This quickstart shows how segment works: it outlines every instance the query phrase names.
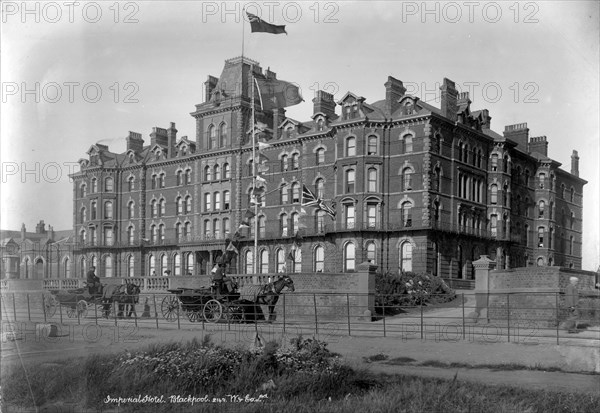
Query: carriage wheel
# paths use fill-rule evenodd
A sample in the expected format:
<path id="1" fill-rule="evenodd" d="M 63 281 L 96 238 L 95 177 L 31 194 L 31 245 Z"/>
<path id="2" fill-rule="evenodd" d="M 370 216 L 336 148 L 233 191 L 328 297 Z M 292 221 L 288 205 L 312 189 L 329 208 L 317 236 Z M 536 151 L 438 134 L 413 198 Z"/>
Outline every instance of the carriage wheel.
<path id="1" fill-rule="evenodd" d="M 50 295 L 49 297 L 45 299 L 45 304 L 44 302 L 46 315 L 48 317 L 52 317 L 55 315 L 58 305 L 60 305 L 54 295 Z"/>
<path id="2" fill-rule="evenodd" d="M 167 321 L 172 322 L 176 321 L 178 316 L 179 304 L 179 299 L 175 296 L 167 296 L 163 298 L 161 305 L 161 314 Z"/>
<path id="3" fill-rule="evenodd" d="M 214 323 L 220 320 L 223 314 L 223 306 L 219 301 L 215 299 L 211 299 L 205 304 L 204 309 L 204 319 L 208 322 Z"/>
<path id="4" fill-rule="evenodd" d="M 230 305 L 226 307 L 226 309 L 225 316 L 228 321 L 232 323 L 242 323 L 244 320 L 244 308 L 238 305 Z"/>

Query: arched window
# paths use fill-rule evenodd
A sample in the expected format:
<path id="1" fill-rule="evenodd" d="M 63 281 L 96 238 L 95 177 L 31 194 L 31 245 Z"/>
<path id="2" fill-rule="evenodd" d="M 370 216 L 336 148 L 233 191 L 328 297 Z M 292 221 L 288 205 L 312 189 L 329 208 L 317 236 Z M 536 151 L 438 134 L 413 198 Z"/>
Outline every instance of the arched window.
<path id="1" fill-rule="evenodd" d="M 491 236 L 495 238 L 496 236 L 497 238 L 497 222 L 498 220 L 497 215 L 491 215 L 490 220 L 490 226 Z"/>
<path id="2" fill-rule="evenodd" d="M 86 242 L 86 233 L 85 229 L 83 229 L 80 231 L 80 235 L 79 240 L 81 244 L 85 244 Z"/>
<path id="3" fill-rule="evenodd" d="M 570 215 L 570 229 L 574 229 L 575 225 L 575 216 L 574 212 L 571 212 Z"/>
<path id="4" fill-rule="evenodd" d="M 540 173 L 539 176 L 539 187 L 542 189 L 544 189 L 545 185 L 545 181 L 546 175 L 544 173 Z"/>
<path id="5" fill-rule="evenodd" d="M 285 237 L 286 236 L 288 236 L 288 217 L 285 213 L 280 216 L 280 221 L 281 235 Z"/>
<path id="6" fill-rule="evenodd" d="M 355 170 L 353 169 L 347 169 L 345 174 L 346 188 L 346 193 L 355 193 Z"/>
<path id="7" fill-rule="evenodd" d="M 541 200 L 540 199 L 538 206 L 538 212 L 539 218 L 543 218 L 544 217 L 545 207 L 545 201 Z"/>
<path id="8" fill-rule="evenodd" d="M 408 272 L 412 271 L 412 253 L 413 245 L 408 241 L 404 241 L 400 246 L 400 271 L 404 272 Z"/>
<path id="9" fill-rule="evenodd" d="M 323 164 L 325 161 L 325 149 L 323 148 L 318 148 L 316 151 L 316 164 L 319 165 Z"/>
<path id="10" fill-rule="evenodd" d="M 299 219 L 299 215 L 297 212 L 293 212 L 291 215 L 291 234 L 289 235 L 295 235 L 299 228 L 298 229 Z"/>
<path id="11" fill-rule="evenodd" d="M 192 198 L 189 194 L 185 199 L 186 205 L 185 210 L 186 214 L 188 214 L 192 213 Z"/>
<path id="12" fill-rule="evenodd" d="M 177 276 L 181 276 L 181 256 L 179 253 L 175 253 L 173 256 L 173 263 L 174 275 Z"/>
<path id="13" fill-rule="evenodd" d="M 367 259 L 369 263 L 374 264 L 376 264 L 376 246 L 375 242 L 371 241 L 369 241 L 366 246 L 367 255 Z"/>
<path id="14" fill-rule="evenodd" d="M 190 222 L 186 222 L 184 225 L 184 237 L 188 240 L 190 240 L 191 234 L 191 224 Z"/>
<path id="15" fill-rule="evenodd" d="M 208 149 L 213 149 L 217 147 L 217 132 L 215 126 L 211 124 L 208 129 Z"/>
<path id="16" fill-rule="evenodd" d="M 219 165 L 217 163 L 214 167 L 214 175 L 213 175 L 215 180 L 221 180 L 221 170 Z"/>
<path id="17" fill-rule="evenodd" d="M 158 178 L 156 174 L 153 174 L 151 177 L 151 189 L 156 189 L 158 186 Z"/>
<path id="18" fill-rule="evenodd" d="M 63 262 L 63 269 L 64 267 L 63 274 L 64 278 L 71 278 L 71 266 L 70 259 L 67 257 L 66 257 Z"/>
<path id="19" fill-rule="evenodd" d="M 207 181 L 212 181 L 212 171 L 211 167 L 207 165 L 204 169 L 204 180 Z"/>
<path id="20" fill-rule="evenodd" d="M 131 200 L 128 204 L 127 211 L 128 209 L 128 219 L 133 219 L 135 216 L 135 203 L 132 201 Z"/>
<path id="21" fill-rule="evenodd" d="M 377 172 L 376 168 L 369 168 L 367 172 L 368 182 L 368 192 L 376 192 L 377 190 Z"/>
<path id="22" fill-rule="evenodd" d="M 403 191 L 407 191 L 412 190 L 412 180 L 413 170 L 409 167 L 407 167 L 402 170 L 402 185 L 403 185 L 402 189 Z"/>
<path id="23" fill-rule="evenodd" d="M 135 275 L 135 260 L 133 255 L 129 255 L 128 257 L 127 268 L 127 276 L 130 277 L 134 277 Z"/>
<path id="24" fill-rule="evenodd" d="M 352 137 L 348 137 L 346 140 L 346 156 L 348 157 L 352 156 L 356 156 L 356 138 Z"/>
<path id="25" fill-rule="evenodd" d="M 154 243 L 155 243 L 157 239 L 157 229 L 156 225 L 152 225 L 150 226 L 150 230 L 151 242 Z"/>
<path id="26" fill-rule="evenodd" d="M 158 228 L 159 233 L 158 231 L 159 239 L 162 241 L 164 241 L 165 237 L 165 228 L 164 224 L 160 224 Z"/>
<path id="27" fill-rule="evenodd" d="M 323 272 L 324 270 L 324 249 L 323 247 L 319 245 L 314 250 L 314 262 L 313 271 L 318 272 Z"/>
<path id="28" fill-rule="evenodd" d="M 259 273 L 266 274 L 270 271 L 268 271 L 269 263 L 269 253 L 267 249 L 264 249 L 260 251 L 259 263 L 260 269 Z"/>
<path id="29" fill-rule="evenodd" d="M 536 263 L 538 267 L 540 267 L 544 266 L 544 259 L 541 257 L 538 258 Z"/>
<path id="30" fill-rule="evenodd" d="M 404 153 L 412 153 L 413 151 L 413 136 L 409 134 L 403 136 L 404 149 Z"/>
<path id="31" fill-rule="evenodd" d="M 177 241 L 181 241 L 182 235 L 182 224 L 178 222 L 175 226 L 175 237 Z"/>
<path id="32" fill-rule="evenodd" d="M 186 185 L 191 184 L 192 173 L 191 169 L 187 169 L 185 172 L 185 183 Z"/>
<path id="33" fill-rule="evenodd" d="M 165 188 L 165 174 L 163 173 L 162 172 L 159 176 L 160 189 L 161 188 Z"/>
<path id="34" fill-rule="evenodd" d="M 113 244 L 114 237 L 113 233 L 113 229 L 111 227 L 108 227 L 104 228 L 104 245 L 108 246 L 112 246 Z"/>
<path id="35" fill-rule="evenodd" d="M 497 171 L 498 169 L 498 155 L 496 154 L 492 154 L 491 157 L 491 170 L 493 171 Z"/>
<path id="36" fill-rule="evenodd" d="M 316 180 L 315 185 L 316 194 L 317 198 L 323 199 L 325 195 L 324 182 L 325 181 L 321 178 L 320 178 Z"/>
<path id="37" fill-rule="evenodd" d="M 225 123 L 221 123 L 220 126 L 219 134 L 220 138 L 220 146 L 223 147 L 227 146 L 228 142 L 228 131 L 227 126 Z"/>
<path id="38" fill-rule="evenodd" d="M 545 228 L 543 227 L 539 227 L 538 230 L 538 247 L 544 248 L 544 240 Z"/>
<path id="39" fill-rule="evenodd" d="M 285 154 L 281 156 L 281 170 L 283 171 L 287 171 L 288 169 L 288 155 Z"/>
<path id="40" fill-rule="evenodd" d="M 570 201 L 574 203 L 575 201 L 575 190 L 572 186 L 571 188 L 570 195 Z"/>
<path id="41" fill-rule="evenodd" d="M 253 272 L 253 252 L 249 250 L 248 249 L 245 253 L 245 261 L 244 259 L 245 265 L 245 273 L 248 274 L 252 274 Z"/>
<path id="42" fill-rule="evenodd" d="M 355 205 L 351 203 L 347 203 L 349 204 L 344 204 L 344 221 L 346 229 L 354 229 L 355 227 Z"/>
<path id="43" fill-rule="evenodd" d="M 377 136 L 371 135 L 368 138 L 368 147 L 367 154 L 370 155 L 377 155 L 378 151 L 378 140 Z"/>
<path id="44" fill-rule="evenodd" d="M 93 193 L 97 193 L 98 191 L 98 185 L 97 178 L 92 178 L 91 183 L 91 192 Z"/>
<path id="45" fill-rule="evenodd" d="M 223 210 L 229 210 L 230 208 L 230 192 L 227 190 L 223 192 Z"/>
<path id="46" fill-rule="evenodd" d="M 80 197 L 82 197 L 82 198 L 87 196 L 87 186 L 84 182 L 80 187 Z"/>
<path id="47" fill-rule="evenodd" d="M 319 209 L 319 210 L 316 211 L 315 216 L 315 221 L 316 229 L 317 233 L 323 233 L 325 230 L 325 215 L 326 215 L 325 211 Z"/>
<path id="48" fill-rule="evenodd" d="M 292 184 L 292 203 L 299 203 L 300 201 L 300 184 L 296 182 Z"/>
<path id="49" fill-rule="evenodd" d="M 281 273 L 285 272 L 285 254 L 283 249 L 279 248 L 276 251 L 276 269 L 277 273 Z"/>
<path id="50" fill-rule="evenodd" d="M 572 255 L 573 255 L 574 249 L 574 237 L 571 235 L 569 239 L 569 254 Z"/>
<path id="51" fill-rule="evenodd" d="M 151 254 L 149 257 L 149 272 L 150 276 L 156 276 L 156 260 L 155 256 Z"/>
<path id="52" fill-rule="evenodd" d="M 402 222 L 404 227 L 412 227 L 412 203 L 408 201 L 407 201 L 402 204 Z"/>
<path id="53" fill-rule="evenodd" d="M 191 275 L 193 274 L 194 264 L 194 254 L 192 253 L 188 253 L 185 257 L 185 261 L 186 275 Z"/>
<path id="54" fill-rule="evenodd" d="M 106 201 L 104 204 L 104 219 L 112 219 L 113 217 L 113 205 L 111 201 Z"/>
<path id="55" fill-rule="evenodd" d="M 80 211 L 80 221 L 82 224 L 86 222 L 84 221 L 87 221 L 87 215 L 86 208 L 84 207 L 82 207 Z"/>
<path id="56" fill-rule="evenodd" d="M 221 209 L 221 193 L 219 192 L 214 192 L 213 196 L 214 202 L 214 207 L 216 211 L 222 210 Z"/>
<path id="57" fill-rule="evenodd" d="M 498 186 L 494 184 L 491 186 L 490 193 L 490 203 L 493 204 L 497 204 L 498 194 Z"/>
<path id="58" fill-rule="evenodd" d="M 280 203 L 283 205 L 287 204 L 289 201 L 289 195 L 288 189 L 286 184 L 285 183 L 280 186 Z"/>
<path id="59" fill-rule="evenodd" d="M 85 277 L 87 270 L 87 265 L 86 258 L 81 256 L 80 261 L 80 266 L 81 278 Z M 29 260 L 26 258 L 24 262 L 25 277 L 23 278 L 29 278 Z"/>
<path id="60" fill-rule="evenodd" d="M 183 198 L 180 196 L 179 195 L 176 199 L 177 216 L 178 215 L 182 215 L 184 212 L 184 207 Z"/>
<path id="61" fill-rule="evenodd" d="M 264 216 L 260 216 L 258 220 L 259 233 L 259 237 L 264 238 L 266 235 L 266 217 Z"/>
<path id="62" fill-rule="evenodd" d="M 223 164 L 223 179 L 230 179 L 230 168 L 228 163 L 224 163 L 226 164 Z"/>
<path id="63" fill-rule="evenodd" d="M 129 244 L 130 245 L 134 245 L 135 240 L 134 236 L 135 237 L 134 227 L 133 226 L 129 226 L 127 229 L 127 236 Z"/>
<path id="64" fill-rule="evenodd" d="M 319 131 L 323 131 L 324 127 L 324 122 L 323 118 L 319 118 L 317 122 L 317 130 Z"/>
<path id="65" fill-rule="evenodd" d="M 152 218 L 156 218 L 158 215 L 158 203 L 155 199 L 151 201 L 151 216 Z"/>
<path id="66" fill-rule="evenodd" d="M 293 269 L 292 269 L 294 273 L 299 273 L 301 272 L 302 264 L 302 250 L 299 248 L 295 248 L 293 251 Z"/>
<path id="67" fill-rule="evenodd" d="M 91 204 L 91 219 L 93 220 L 97 219 L 97 203 L 96 201 L 92 201 Z"/>
<path id="68" fill-rule="evenodd" d="M 204 208 L 205 212 L 208 212 L 212 210 L 211 198 L 211 194 L 209 193 L 205 193 L 204 196 Z"/>
<path id="69" fill-rule="evenodd" d="M 294 153 L 292 156 L 292 169 L 294 170 L 298 170 L 299 168 L 299 155 L 298 153 Z"/>
<path id="70" fill-rule="evenodd" d="M 166 201 L 164 198 L 159 201 L 160 213 L 160 215 L 161 217 L 166 215 Z"/>
<path id="71" fill-rule="evenodd" d="M 177 186 L 179 186 L 183 185 L 183 173 L 180 169 L 176 174 L 176 178 Z"/>
<path id="72" fill-rule="evenodd" d="M 112 257 L 111 255 L 107 255 L 104 260 L 104 276 L 107 277 L 113 277 L 113 262 Z"/>
<path id="73" fill-rule="evenodd" d="M 158 275 L 166 275 L 163 273 L 169 269 L 168 266 L 167 256 L 166 254 L 162 254 L 160 258 L 160 274 Z"/>
<path id="74" fill-rule="evenodd" d="M 354 271 L 355 269 L 355 247 L 354 243 L 350 242 L 348 242 L 344 247 L 344 270 L 347 271 Z"/>
<path id="75" fill-rule="evenodd" d="M 221 237 L 221 220 L 217 218 L 216 217 L 213 221 L 213 232 L 214 236 L 216 239 L 220 239 Z"/>

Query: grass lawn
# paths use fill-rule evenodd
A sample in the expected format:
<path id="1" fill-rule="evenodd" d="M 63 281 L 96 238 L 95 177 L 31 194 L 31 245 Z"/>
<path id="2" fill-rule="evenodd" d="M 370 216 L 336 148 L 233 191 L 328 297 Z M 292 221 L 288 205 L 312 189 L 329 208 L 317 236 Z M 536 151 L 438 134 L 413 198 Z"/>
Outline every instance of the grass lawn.
<path id="1" fill-rule="evenodd" d="M 81 412 L 92 411 L 145 412 L 186 412 L 211 411 L 234 412 L 510 412 L 600 412 L 600 396 L 528 390 L 519 388 L 483 385 L 458 381 L 380 374 L 350 368 L 342 364 L 337 356 L 329 351 L 325 343 L 299 337 L 282 349 L 272 342 L 260 349 L 227 349 L 212 345 L 210 341 L 155 345 L 139 351 L 117 355 L 96 355 L 85 358 L 23 367 L 15 366 L 3 371 L 1 392 L 4 411 L 45 407 L 49 411 Z M 131 399 L 118 405 L 118 397 Z M 193 406 L 188 396 L 196 397 Z"/>

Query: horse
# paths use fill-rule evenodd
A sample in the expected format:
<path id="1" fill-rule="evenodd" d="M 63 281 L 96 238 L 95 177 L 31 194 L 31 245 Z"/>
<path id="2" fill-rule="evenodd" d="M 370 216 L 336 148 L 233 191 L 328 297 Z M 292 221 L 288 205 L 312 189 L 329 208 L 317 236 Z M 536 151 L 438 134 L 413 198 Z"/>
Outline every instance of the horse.
<path id="1" fill-rule="evenodd" d="M 103 307 L 103 313 L 105 318 L 109 317 L 111 305 L 116 302 L 118 305 L 118 311 L 117 316 L 122 318 L 125 306 L 128 306 L 129 311 L 126 317 L 131 317 L 131 313 L 135 313 L 135 306 L 139 301 L 140 287 L 133 283 L 126 280 L 126 284 L 122 285 L 109 285 L 105 287 L 102 299 Z"/>
<path id="2" fill-rule="evenodd" d="M 249 292 L 252 296 L 253 300 L 240 300 L 250 302 L 247 304 L 252 304 L 255 308 L 259 305 L 264 305 L 268 306 L 269 314 L 268 322 L 270 323 L 276 320 L 275 307 L 279 299 L 279 297 L 283 289 L 286 288 L 292 292 L 295 292 L 294 282 L 287 274 L 279 277 L 276 281 L 267 284 L 256 286 L 248 286 Z M 248 292 L 244 295 L 248 296 Z"/>

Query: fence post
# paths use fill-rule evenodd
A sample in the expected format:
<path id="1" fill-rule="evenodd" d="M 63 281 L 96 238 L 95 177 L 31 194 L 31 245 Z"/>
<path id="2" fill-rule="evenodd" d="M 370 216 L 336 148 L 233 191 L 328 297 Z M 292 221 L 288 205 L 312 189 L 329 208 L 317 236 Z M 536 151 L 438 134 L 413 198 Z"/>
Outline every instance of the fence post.
<path id="1" fill-rule="evenodd" d="M 316 294 L 313 294 L 314 311 L 315 315 L 315 334 L 318 338 L 318 320 L 317 311 L 316 298 Z"/>
<path id="2" fill-rule="evenodd" d="M 382 314 L 383 328 L 383 332 L 385 338 L 387 336 L 386 325 L 385 306 L 385 298 L 383 298 L 382 301 Z"/>
<path id="3" fill-rule="evenodd" d="M 114 301 L 111 305 L 112 310 L 113 308 L 114 316 L 115 326 L 118 327 L 117 317 L 118 313 L 118 305 Z"/>
<path id="4" fill-rule="evenodd" d="M 559 300 L 558 296 L 559 292 L 555 293 L 556 309 L 556 335 L 557 345 L 559 345 L 559 328 L 560 322 L 559 315 Z"/>
<path id="5" fill-rule="evenodd" d="M 283 335 L 285 335 L 286 331 L 286 294 L 283 294 L 283 300 L 282 304 L 283 308 Z"/>
<path id="6" fill-rule="evenodd" d="M 45 296 L 42 292 L 42 306 L 44 318 L 44 323 L 48 322 L 47 321 L 46 311 L 45 300 Z M 62 325 L 62 322 L 61 323 Z"/>
<path id="7" fill-rule="evenodd" d="M 351 336 L 351 330 L 350 311 L 350 304 L 349 295 L 348 293 L 346 294 L 347 298 L 347 315 L 348 331 L 348 335 Z"/>
<path id="8" fill-rule="evenodd" d="M 28 320 L 31 321 L 30 304 L 29 294 L 28 292 L 26 296 L 27 298 L 27 304 L 28 316 Z"/>
<path id="9" fill-rule="evenodd" d="M 17 318 L 16 317 L 16 306 L 15 295 L 13 292 L 12 296 L 13 294 L 13 310 L 14 320 L 15 322 Z"/>
<path id="10" fill-rule="evenodd" d="M 62 306 L 59 302 L 58 306 L 59 310 L 59 313 L 61 325 L 63 324 L 63 317 L 62 310 Z"/>
<path id="11" fill-rule="evenodd" d="M 463 329 L 462 327 L 463 335 L 463 339 L 464 341 L 466 337 L 466 333 L 465 314 L 465 297 L 464 292 L 460 295 L 462 295 L 462 323 Z"/>
<path id="12" fill-rule="evenodd" d="M 157 330 L 159 327 L 158 320 L 158 316 L 156 304 L 156 298 L 154 293 L 153 295 L 153 299 L 155 315 L 156 325 Z"/>
<path id="13" fill-rule="evenodd" d="M 420 306 L 420 315 L 421 333 L 421 339 L 422 341 L 424 337 L 423 324 L 423 308 L 422 301 L 421 299 Z"/>
<path id="14" fill-rule="evenodd" d="M 99 306 L 95 305 L 94 306 L 94 309 L 95 323 L 97 326 L 98 322 L 97 307 Z"/>
<path id="15" fill-rule="evenodd" d="M 507 292 L 507 332 L 508 342 L 510 342 L 510 296 Z"/>

